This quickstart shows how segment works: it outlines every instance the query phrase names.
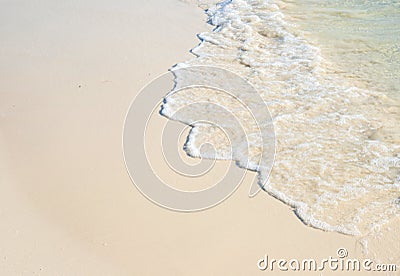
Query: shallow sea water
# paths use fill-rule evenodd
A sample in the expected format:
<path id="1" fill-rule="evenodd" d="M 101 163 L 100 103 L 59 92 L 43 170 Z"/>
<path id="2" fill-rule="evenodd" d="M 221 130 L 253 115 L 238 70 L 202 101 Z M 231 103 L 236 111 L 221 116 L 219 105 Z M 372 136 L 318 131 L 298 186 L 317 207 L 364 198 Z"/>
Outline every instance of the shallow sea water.
<path id="1" fill-rule="evenodd" d="M 331 62 L 332 73 L 340 75 L 345 78 L 350 79 L 360 87 L 380 91 L 393 98 L 400 100 L 400 0 L 326 0 L 322 1 L 310 0 L 302 0 L 300 1 L 285 1 L 284 11 L 288 21 L 296 24 L 308 41 L 319 47 L 323 56 Z"/>
<path id="2" fill-rule="evenodd" d="M 400 215 L 400 156 L 399 53 L 400 28 L 399 15 L 399 1 L 317 1 L 313 0 L 293 1 L 267 1 L 233 0 L 219 3 L 202 1 L 201 6 L 206 8 L 210 23 L 216 27 L 213 31 L 199 34 L 201 43 L 191 51 L 196 55 L 193 59 L 178 64 L 176 68 L 197 65 L 215 66 L 227 69 L 243 77 L 255 87 L 264 101 L 259 108 L 269 108 L 273 121 L 276 138 L 276 154 L 272 173 L 261 163 L 257 168 L 260 182 L 268 181 L 265 190 L 271 195 L 292 206 L 298 216 L 305 224 L 321 229 L 349 234 L 363 235 L 377 230 L 391 219 Z M 220 129 L 204 124 L 194 124 L 185 149 L 192 156 L 227 159 L 232 151 L 236 152 L 235 159 L 257 160 L 263 147 L 250 121 L 252 117 L 245 113 L 234 115 L 240 117 L 250 139 L 249 152 L 232 149 Z M 171 114 L 197 99 L 223 105 L 233 105 L 216 93 L 206 89 L 195 89 L 184 93 L 171 93 L 165 98 L 164 109 L 169 111 L 166 116 L 179 121 L 195 121 L 198 114 L 184 113 L 180 119 Z M 206 143 L 215 145 L 216 153 L 201 152 L 200 147 Z M 219 111 L 206 110 L 217 116 Z M 177 84 L 185 81 L 177 77 Z M 236 133 L 234 128 L 227 133 Z"/>

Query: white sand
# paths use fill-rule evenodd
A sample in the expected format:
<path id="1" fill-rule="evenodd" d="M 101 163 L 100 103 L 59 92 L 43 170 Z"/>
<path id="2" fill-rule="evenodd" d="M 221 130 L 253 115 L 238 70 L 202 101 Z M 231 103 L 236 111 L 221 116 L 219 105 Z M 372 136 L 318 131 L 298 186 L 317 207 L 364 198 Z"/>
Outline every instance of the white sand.
<path id="1" fill-rule="evenodd" d="M 123 162 L 121 139 L 124 116 L 134 96 L 147 82 L 168 69 L 172 65 L 189 57 L 188 50 L 198 43 L 195 34 L 207 29 L 202 11 L 186 3 L 173 0 L 125 1 L 84 1 L 68 1 L 61 4 L 46 0 L 39 3 L 10 1 L 3 3 L 0 12 L 0 269 L 0 275 L 208 275 L 249 275 L 258 272 L 256 261 L 266 254 L 275 258 L 323 258 L 335 256 L 338 247 L 346 247 L 352 257 L 362 254 L 355 238 L 335 233 L 328 233 L 304 226 L 291 211 L 289 207 L 262 193 L 251 200 L 247 196 L 250 181 L 245 182 L 232 197 L 217 207 L 198 213 L 187 214 L 168 211 L 153 204 L 141 195 L 129 179 Z"/>

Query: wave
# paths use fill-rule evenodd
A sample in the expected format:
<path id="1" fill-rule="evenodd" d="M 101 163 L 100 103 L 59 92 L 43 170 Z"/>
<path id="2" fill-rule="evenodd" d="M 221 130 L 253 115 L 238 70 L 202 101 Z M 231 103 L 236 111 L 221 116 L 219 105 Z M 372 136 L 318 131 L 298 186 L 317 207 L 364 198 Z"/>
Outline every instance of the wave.
<path id="1" fill-rule="evenodd" d="M 216 27 L 212 31 L 199 34 L 200 44 L 190 51 L 196 56 L 185 62 L 177 64 L 175 68 L 202 65 L 221 67 L 240 75 L 256 88 L 264 102 L 259 104 L 261 109 L 268 105 L 273 121 L 276 139 L 276 155 L 273 169 L 271 174 L 261 166 L 248 168 L 258 171 L 260 183 L 269 182 L 264 188 L 269 194 L 293 207 L 295 213 L 305 224 L 324 230 L 356 235 L 366 234 L 377 229 L 391 219 L 400 215 L 400 134 L 399 127 L 400 111 L 399 104 L 382 93 L 359 88 L 348 79 L 331 73 L 332 69 L 327 70 L 329 62 L 322 56 L 320 49 L 307 41 L 297 27 L 285 19 L 284 1 L 229 0 L 215 4 L 209 3 L 206 11 L 210 24 Z M 207 158 L 207 154 L 200 151 L 202 144 L 211 143 L 217 147 L 214 157 L 220 159 L 232 159 L 231 148 L 220 131 L 201 124 L 193 124 L 185 149 L 189 155 Z M 179 118 L 170 115 L 195 98 L 225 106 L 233 104 L 205 89 L 176 94 L 171 93 L 166 96 L 163 106 L 164 115 L 178 121 L 184 121 L 189 114 L 181 114 Z M 245 158 L 255 159 L 259 156 L 261 145 L 258 138 L 251 140 L 252 149 Z M 249 135 L 256 132 L 249 123 L 247 131 Z M 218 110 L 206 110 L 218 116 Z M 241 148 L 235 150 L 240 156 Z M 185 81 L 177 78 L 176 83 Z M 246 115 L 238 113 L 238 117 Z"/>

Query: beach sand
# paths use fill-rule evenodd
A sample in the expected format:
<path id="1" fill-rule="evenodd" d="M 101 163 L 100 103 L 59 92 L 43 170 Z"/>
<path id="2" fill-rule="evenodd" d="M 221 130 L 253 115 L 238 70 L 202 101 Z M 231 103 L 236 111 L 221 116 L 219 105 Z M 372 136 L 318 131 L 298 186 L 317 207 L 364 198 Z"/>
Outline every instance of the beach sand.
<path id="1" fill-rule="evenodd" d="M 244 182 L 230 198 L 214 208 L 196 213 L 182 213 L 169 211 L 150 202 L 133 185 L 126 170 L 122 153 L 122 131 L 125 115 L 132 100 L 142 87 L 152 79 L 165 72 L 174 64 L 190 57 L 189 50 L 198 43 L 195 33 L 211 29 L 202 10 L 189 3 L 173 0 L 130 1 L 93 1 L 56 3 L 46 0 L 39 3 L 8 1 L 2 4 L 0 24 L 0 158 L 0 275 L 251 275 L 262 272 L 257 267 L 257 261 L 266 254 L 271 258 L 321 258 L 336 257 L 337 248 L 347 248 L 350 257 L 362 256 L 362 248 L 357 237 L 325 232 L 305 226 L 286 205 L 262 192 L 252 199 L 247 196 L 253 175 L 250 171 Z M 158 137 L 150 137 L 148 143 L 159 143 Z M 162 123 L 168 119 L 159 116 L 155 119 Z M 295 275 L 310 275 L 298 271 Z M 329 271 L 324 271 L 322 275 L 330 275 Z"/>

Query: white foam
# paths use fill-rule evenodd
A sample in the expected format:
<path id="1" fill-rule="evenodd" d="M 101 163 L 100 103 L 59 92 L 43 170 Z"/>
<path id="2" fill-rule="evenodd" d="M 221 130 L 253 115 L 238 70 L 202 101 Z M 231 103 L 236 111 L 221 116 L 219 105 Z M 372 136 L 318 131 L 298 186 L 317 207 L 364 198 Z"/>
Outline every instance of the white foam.
<path id="1" fill-rule="evenodd" d="M 325 61 L 318 48 L 310 44 L 286 22 L 284 12 L 280 11 L 281 1 L 230 0 L 210 7 L 207 11 L 210 22 L 216 27 L 212 32 L 200 34 L 201 43 L 192 50 L 196 58 L 177 65 L 177 68 L 203 64 L 222 67 L 237 73 L 255 86 L 272 113 L 277 140 L 277 154 L 274 168 L 265 190 L 271 195 L 293 207 L 296 214 L 306 224 L 320 229 L 354 235 L 364 233 L 400 214 L 400 208 L 396 208 L 394 200 L 400 197 L 399 186 L 399 108 L 384 95 L 352 86 L 349 80 L 341 79 L 331 74 L 325 74 Z M 252 150 L 248 154 L 239 147 L 247 147 L 247 142 L 233 144 L 235 148 L 217 147 L 223 144 L 222 137 L 203 135 L 207 128 L 194 125 L 188 139 L 186 150 L 191 156 L 211 158 L 201 152 L 199 144 L 212 143 L 218 148 L 212 157 L 223 159 L 232 158 L 238 161 L 239 165 L 259 172 L 260 183 L 266 182 L 270 172 L 256 162 L 260 145 L 248 120 L 248 133 Z M 168 94 L 162 114 L 175 120 L 185 122 L 190 114 L 179 117 L 173 116 L 174 112 L 193 98 L 209 96 L 209 100 L 224 106 L 233 104 L 213 96 L 211 92 L 204 91 L 191 97 Z M 176 78 L 177 84 L 186 80 Z M 260 102 L 260 108 L 265 108 L 265 104 Z M 243 116 L 232 109 L 236 116 Z"/>

